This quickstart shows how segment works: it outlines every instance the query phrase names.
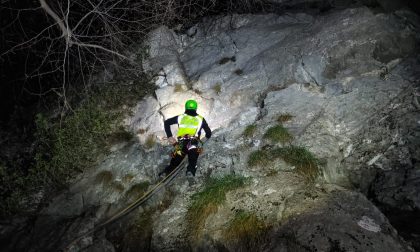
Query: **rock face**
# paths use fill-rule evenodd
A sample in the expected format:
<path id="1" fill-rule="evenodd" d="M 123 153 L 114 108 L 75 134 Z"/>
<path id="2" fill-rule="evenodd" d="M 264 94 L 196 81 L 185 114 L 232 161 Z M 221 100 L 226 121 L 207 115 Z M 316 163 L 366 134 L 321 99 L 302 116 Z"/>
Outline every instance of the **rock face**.
<path id="1" fill-rule="evenodd" d="M 23 232 L 17 237 L 30 237 L 19 247 L 16 242 L 8 246 L 10 250 L 36 244 L 27 251 L 52 251 L 67 245 L 74 237 L 112 215 L 150 187 L 170 158 L 161 154 L 170 152 L 164 138 L 163 120 L 182 113 L 186 99 L 196 99 L 199 105 L 198 113 L 205 117 L 214 133 L 200 159 L 195 185 L 190 186 L 182 175 L 175 179 L 172 185 L 154 196 L 147 204 L 96 237 L 89 236 L 73 247 L 73 251 L 135 251 L 139 247 L 154 251 L 413 251 L 409 244 L 404 241 L 382 213 L 366 197 L 383 207 L 408 211 L 420 211 L 420 152 L 420 94 L 419 17 L 411 12 L 375 13 L 364 7 L 325 13 L 321 15 L 297 14 L 237 15 L 211 17 L 192 27 L 184 34 L 178 34 L 164 26 L 151 33 L 149 40 L 150 56 L 143 67 L 156 75 L 156 96 L 143 99 L 133 110 L 133 116 L 125 120 L 127 126 L 137 135 L 138 141 L 120 144 L 113 147 L 109 156 L 95 169 L 87 173 L 64 194 L 60 195 L 42 212 L 29 236 Z M 278 160 L 267 166 L 248 167 L 247 160 L 252 151 L 274 147 L 263 137 L 267 129 L 277 124 L 279 116 L 287 114 L 293 118 L 282 123 L 294 137 L 292 143 L 306 148 L 323 161 L 322 172 L 315 185 L 310 186 L 292 170 L 296 168 Z M 199 238 L 190 241 L 186 216 L 192 194 L 201 190 L 207 178 L 233 174 L 250 177 L 251 183 L 244 187 L 227 193 L 225 202 L 206 219 Z M 254 248 L 241 241 L 232 242 L 224 236 L 227 224 L 239 211 L 252 212 L 266 224 L 263 235 Z M 244 129 L 251 124 L 256 126 L 252 137 L 243 136 Z M 149 222 L 136 222 L 136 216 L 147 214 Z M 139 231 L 146 244 L 135 243 Z"/>
<path id="2" fill-rule="evenodd" d="M 205 176 L 216 176 L 234 172 L 251 176 L 264 174 L 265 170 L 251 170 L 245 163 L 249 152 L 265 145 L 261 138 L 267 128 L 274 125 L 278 115 L 289 114 L 295 117 L 284 124 L 295 137 L 294 144 L 305 146 L 326 162 L 322 172 L 324 181 L 351 188 L 357 188 L 381 205 L 409 210 L 418 210 L 419 173 L 418 164 L 419 137 L 418 133 L 420 116 L 417 104 L 419 67 L 418 48 L 418 17 L 410 12 L 398 11 L 393 14 L 375 14 L 366 8 L 345 10 L 321 16 L 311 16 L 306 14 L 272 15 L 247 15 L 213 18 L 193 27 L 185 34 L 178 35 L 171 46 L 177 48 L 177 57 L 183 64 L 182 70 L 173 71 L 175 62 L 170 59 L 158 66 L 152 56 L 149 66 L 155 71 L 163 69 L 162 73 L 167 79 L 158 79 L 157 99 L 160 105 L 161 120 L 183 112 L 183 102 L 191 97 L 199 101 L 199 111 L 216 131 L 216 137 L 206 145 L 206 152 L 201 161 L 200 172 Z M 355 250 L 394 251 L 407 249 L 402 244 L 392 248 L 390 244 L 399 244 L 395 237 L 384 243 L 378 241 L 388 240 L 374 235 L 385 231 L 372 219 L 381 218 L 378 210 L 371 211 L 379 214 L 371 217 L 350 207 L 366 203 L 357 202 L 363 197 L 355 192 L 346 200 L 327 194 L 348 207 L 323 209 L 321 216 L 311 212 L 287 221 L 284 226 L 272 228 L 279 238 L 270 237 L 268 248 L 287 252 L 290 235 L 295 235 L 294 246 L 302 250 L 334 250 L 351 251 Z M 166 234 L 154 236 L 153 243 L 157 250 L 189 247 L 182 235 L 186 202 L 180 202 L 178 207 L 173 206 L 158 219 L 157 234 Z M 220 250 L 220 246 L 231 249 L 217 233 L 223 225 L 223 209 L 235 206 L 226 206 L 207 221 L 215 226 L 207 231 L 206 249 Z M 271 208 L 269 203 L 249 199 L 263 216 L 267 218 L 282 209 L 297 211 L 291 205 Z M 241 136 L 245 126 L 253 123 L 259 126 L 252 141 Z M 188 83 L 170 81 L 178 71 L 188 75 Z M 334 227 L 341 221 L 352 231 L 334 233 Z M 374 241 L 366 234 L 359 236 L 362 229 L 379 240 Z M 169 230 L 166 224 L 174 219 L 178 220 Z M 227 204 L 241 201 L 228 198 Z M 288 169 L 277 163 L 275 169 Z"/>
<path id="3" fill-rule="evenodd" d="M 183 112 L 183 102 L 189 98 L 197 99 L 200 105 L 199 111 L 210 123 L 212 128 L 224 132 L 228 131 L 236 137 L 243 127 L 256 121 L 265 128 L 281 114 L 292 114 L 294 119 L 284 124 L 296 137 L 296 143 L 307 147 L 319 157 L 328 161 L 323 173 L 326 181 L 346 186 L 355 185 L 366 193 L 373 193 L 376 200 L 394 206 L 400 206 L 403 200 L 409 209 L 418 208 L 415 190 L 418 185 L 418 169 L 419 145 L 418 80 L 419 73 L 418 38 L 419 21 L 415 14 L 405 11 L 398 11 L 393 14 L 375 14 L 366 8 L 346 10 L 317 17 L 304 14 L 282 15 L 245 15 L 210 19 L 189 29 L 186 35 L 180 35 L 172 41 L 171 48 L 177 47 L 177 54 L 183 64 L 183 69 L 188 77 L 189 83 L 175 83 L 169 80 L 178 79 L 172 75 L 180 71 L 164 72 L 166 67 L 174 62 L 171 58 L 157 66 L 155 58 L 162 59 L 161 55 L 154 55 L 149 61 L 152 70 L 162 69 L 167 81 L 159 82 L 161 87 L 156 93 L 162 117 L 154 117 L 159 122 L 169 117 Z M 192 90 L 177 89 L 177 85 L 192 85 Z M 404 186 L 404 194 L 394 192 Z M 237 146 L 237 140 L 231 139 L 231 146 Z M 155 32 L 162 34 L 170 33 L 161 29 Z M 152 49 L 157 44 L 151 39 Z M 161 129 L 159 136 L 165 135 Z"/>

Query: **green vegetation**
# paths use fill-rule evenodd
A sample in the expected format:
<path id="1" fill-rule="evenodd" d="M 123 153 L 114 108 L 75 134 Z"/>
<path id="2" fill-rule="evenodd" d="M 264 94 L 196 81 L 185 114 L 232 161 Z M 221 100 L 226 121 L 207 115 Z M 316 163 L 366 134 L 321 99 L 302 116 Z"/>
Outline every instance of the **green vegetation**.
<path id="1" fill-rule="evenodd" d="M 315 180 L 319 173 L 319 166 L 321 163 L 313 154 L 304 147 L 288 146 L 289 147 L 277 148 L 270 150 L 258 150 L 251 153 L 248 158 L 248 166 L 266 166 L 272 163 L 275 159 L 280 158 L 286 162 L 296 167 L 296 171 L 301 175 L 308 181 L 310 182 Z M 271 176 L 276 174 L 276 171 L 270 171 L 266 176 Z"/>
<path id="2" fill-rule="evenodd" d="M 294 116 L 290 115 L 292 114 L 287 113 L 286 114 L 282 114 L 278 117 L 277 121 L 280 123 L 283 123 L 291 120 Z"/>
<path id="3" fill-rule="evenodd" d="M 151 182 L 145 181 L 144 182 L 138 183 L 130 187 L 130 188 L 125 194 L 125 196 L 127 200 L 131 200 L 139 197 L 145 193 Z"/>
<path id="4" fill-rule="evenodd" d="M 153 134 L 149 135 L 146 139 L 145 144 L 144 142 L 144 146 L 146 149 L 150 149 L 154 147 L 156 143 L 156 136 Z"/>
<path id="5" fill-rule="evenodd" d="M 281 125 L 277 125 L 268 129 L 264 135 L 263 136 L 264 139 L 268 139 L 274 142 L 278 142 L 283 144 L 288 143 L 289 143 L 293 140 L 293 136 L 288 132 L 286 128 L 285 128 Z"/>
<path id="6" fill-rule="evenodd" d="M 248 160 L 248 166 L 264 166 L 269 165 L 273 158 L 270 154 L 270 151 L 268 150 L 256 150 L 249 155 Z"/>
<path id="7" fill-rule="evenodd" d="M 34 177 L 30 178 L 36 181 L 46 181 L 50 184 L 63 185 L 77 173 L 94 164 L 99 155 L 105 152 L 107 144 L 107 137 L 113 130 L 113 115 L 104 111 L 100 108 L 89 104 L 75 110 L 73 114 L 52 125 L 48 123 L 46 118 L 41 115 L 37 116 L 37 137 L 40 145 L 35 156 L 36 166 L 32 172 Z"/>
<path id="8" fill-rule="evenodd" d="M 315 180 L 319 173 L 319 162 L 317 158 L 308 150 L 304 147 L 292 146 L 287 146 L 289 147 L 279 148 L 272 150 L 273 156 L 281 158 L 288 163 L 296 167 L 296 171 L 304 177 L 309 181 Z"/>
<path id="9" fill-rule="evenodd" d="M 174 92 L 181 92 L 185 91 L 184 86 L 183 84 L 175 84 L 174 88 Z"/>
<path id="10" fill-rule="evenodd" d="M 95 178 L 95 182 L 99 184 L 99 183 L 106 186 L 107 185 L 109 185 L 113 179 L 113 175 L 111 171 L 109 171 L 105 170 L 98 173 Z"/>
<path id="11" fill-rule="evenodd" d="M 257 217 L 255 213 L 248 212 L 244 211 L 238 211 L 235 215 L 233 219 L 229 221 L 227 228 L 223 232 L 223 237 L 228 241 L 233 243 L 236 247 L 240 247 L 244 249 L 243 251 L 256 251 L 253 249 L 259 248 L 259 244 L 263 241 L 266 236 L 269 226 Z"/>
<path id="12" fill-rule="evenodd" d="M 25 172 L 14 168 L 12 164 L 1 169 L 1 173 L 0 216 L 5 216 L 25 211 L 28 204 L 23 202 L 40 191 L 45 191 L 44 195 L 49 195 L 50 192 L 62 189 L 79 173 L 97 164 L 97 161 L 107 153 L 111 144 L 117 141 L 126 141 L 132 138 L 131 134 L 125 131 L 121 125 L 122 119 L 129 111 L 128 107 L 136 104 L 140 98 L 153 92 L 155 87 L 147 81 L 148 77 L 144 76 L 144 81 L 134 81 L 127 84 L 123 81 L 106 85 L 97 85 L 89 90 L 77 107 L 56 118 L 48 117 L 39 113 L 36 118 L 35 149 L 33 164 Z M 98 181 L 106 182 L 111 176 L 104 174 L 98 176 Z M 116 184 L 112 186 L 118 190 L 124 190 L 122 185 Z"/>
<path id="13" fill-rule="evenodd" d="M 214 90 L 217 95 L 219 95 L 221 92 L 221 84 L 220 83 L 216 83 L 213 87 L 212 89 Z"/>
<path id="14" fill-rule="evenodd" d="M 210 214 L 217 212 L 218 206 L 224 203 L 226 199 L 226 192 L 236 189 L 245 185 L 248 179 L 241 176 L 229 175 L 224 177 L 218 178 L 213 178 L 208 181 L 207 182 L 203 190 L 197 193 L 192 196 L 192 201 L 188 209 L 187 216 L 189 231 L 191 236 L 196 237 L 200 236 L 199 230 L 201 230 L 205 223 L 205 221 Z"/>
<path id="15" fill-rule="evenodd" d="M 322 160 L 318 160 L 311 152 L 304 147 L 294 146 L 290 144 L 294 137 L 281 125 L 277 125 L 268 129 L 263 136 L 264 139 L 268 139 L 275 143 L 279 142 L 283 144 L 289 143 L 289 146 L 280 148 L 258 150 L 251 152 L 248 158 L 247 166 L 269 166 L 275 159 L 280 158 L 291 165 L 295 166 L 297 172 L 305 178 L 309 182 L 313 182 L 320 173 L 319 166 L 322 165 Z M 283 122 L 292 118 L 290 114 L 279 115 L 278 121 Z M 253 125 L 249 125 L 243 135 L 250 135 L 253 130 Z M 277 171 L 272 170 L 268 172 L 267 176 L 272 176 L 277 174 Z"/>
<path id="16" fill-rule="evenodd" d="M 257 128 L 258 127 L 254 124 L 250 124 L 252 125 L 248 125 L 245 129 L 243 133 L 243 136 L 247 138 L 249 138 L 253 137 L 255 132 Z"/>

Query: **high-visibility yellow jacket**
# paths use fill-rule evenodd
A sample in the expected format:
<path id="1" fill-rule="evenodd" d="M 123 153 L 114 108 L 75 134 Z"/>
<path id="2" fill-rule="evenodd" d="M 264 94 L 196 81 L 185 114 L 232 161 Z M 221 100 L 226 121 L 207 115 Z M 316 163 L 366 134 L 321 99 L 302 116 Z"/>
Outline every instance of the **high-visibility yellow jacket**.
<path id="1" fill-rule="evenodd" d="M 183 114 L 178 116 L 178 124 L 179 128 L 178 130 L 177 137 L 183 137 L 187 135 L 192 136 L 198 136 L 198 132 L 202 125 L 203 121 L 203 117 L 199 115 L 195 116 L 192 116 L 187 114 Z"/>
<path id="2" fill-rule="evenodd" d="M 182 137 L 186 135 L 195 136 L 200 136 L 202 128 L 205 132 L 206 139 L 211 137 L 211 131 L 205 119 L 194 111 L 186 110 L 185 113 L 168 119 L 164 121 L 165 130 L 167 137 L 172 137 L 172 133 L 169 125 L 178 124 L 179 129 L 176 137 Z"/>

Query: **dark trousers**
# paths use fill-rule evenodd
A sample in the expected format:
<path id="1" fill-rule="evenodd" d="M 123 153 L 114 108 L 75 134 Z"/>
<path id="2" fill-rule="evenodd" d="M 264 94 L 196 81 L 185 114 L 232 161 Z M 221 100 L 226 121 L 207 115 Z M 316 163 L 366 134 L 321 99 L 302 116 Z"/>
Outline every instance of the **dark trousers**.
<path id="1" fill-rule="evenodd" d="M 188 150 L 187 145 L 188 144 L 181 144 L 183 145 L 182 149 L 182 153 L 180 155 L 179 153 L 174 155 L 171 160 L 169 166 L 166 167 L 164 171 L 167 174 L 171 173 L 182 161 L 185 157 L 187 154 L 188 158 L 188 162 L 187 172 L 189 171 L 195 176 L 196 171 L 196 167 L 199 154 L 197 148 L 195 148 Z"/>

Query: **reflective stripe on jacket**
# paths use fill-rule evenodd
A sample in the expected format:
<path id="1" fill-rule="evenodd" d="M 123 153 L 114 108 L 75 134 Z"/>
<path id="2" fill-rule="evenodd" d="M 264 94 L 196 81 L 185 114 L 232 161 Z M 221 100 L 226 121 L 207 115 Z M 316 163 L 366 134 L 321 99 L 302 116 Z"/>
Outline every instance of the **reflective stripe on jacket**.
<path id="1" fill-rule="evenodd" d="M 177 137 L 182 137 L 186 135 L 193 136 L 197 136 L 203 122 L 203 117 L 199 115 L 195 116 L 191 116 L 186 114 L 183 114 L 178 116 L 178 123 L 179 127 L 177 135 Z"/>

